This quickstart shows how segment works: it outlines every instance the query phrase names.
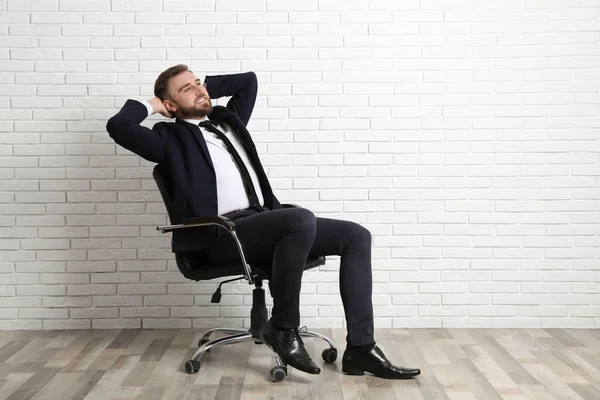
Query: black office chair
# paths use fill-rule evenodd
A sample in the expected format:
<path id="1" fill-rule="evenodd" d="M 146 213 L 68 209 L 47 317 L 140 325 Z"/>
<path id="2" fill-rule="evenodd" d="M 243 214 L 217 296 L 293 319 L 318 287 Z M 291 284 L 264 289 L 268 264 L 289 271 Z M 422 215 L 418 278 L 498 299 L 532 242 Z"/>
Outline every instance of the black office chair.
<path id="1" fill-rule="evenodd" d="M 246 279 L 250 285 L 254 285 L 253 294 L 253 302 L 251 310 L 251 325 L 249 329 L 233 328 L 216 328 L 208 330 L 199 341 L 197 350 L 191 359 L 185 363 L 185 371 L 190 374 L 196 373 L 200 369 L 202 359 L 210 349 L 216 346 L 251 340 L 258 344 L 262 343 L 261 335 L 264 325 L 268 319 L 268 313 L 265 301 L 265 292 L 262 287 L 263 281 L 270 278 L 271 265 L 247 264 L 244 254 L 243 247 L 237 236 L 235 222 L 225 217 L 196 217 L 184 220 L 182 224 L 156 227 L 162 234 L 178 229 L 183 229 L 202 226 L 215 225 L 231 234 L 237 245 L 240 256 L 240 263 L 216 266 L 196 259 L 192 260 L 183 253 L 175 253 L 176 264 L 181 272 L 186 278 L 197 281 L 232 276 L 238 277 L 221 282 L 213 296 L 211 302 L 216 303 L 220 302 L 221 294 L 220 290 L 222 284 L 242 279 Z M 172 223 L 171 202 L 171 183 L 159 164 L 153 168 L 153 175 L 166 207 L 170 222 Z M 301 329 L 299 334 L 303 337 L 313 337 L 325 340 L 329 345 L 322 353 L 323 360 L 328 363 L 334 363 L 337 358 L 337 349 L 333 341 L 329 338 L 320 334 Z M 287 375 L 287 367 L 275 353 L 276 366 L 270 370 L 270 378 L 276 382 L 283 380 Z M 325 263 L 325 257 L 308 258 L 305 266 L 305 270 L 314 268 Z M 217 332 L 225 333 L 230 335 L 221 338 L 209 340 L 210 336 Z M 297 207 L 287 204 L 283 207 Z"/>

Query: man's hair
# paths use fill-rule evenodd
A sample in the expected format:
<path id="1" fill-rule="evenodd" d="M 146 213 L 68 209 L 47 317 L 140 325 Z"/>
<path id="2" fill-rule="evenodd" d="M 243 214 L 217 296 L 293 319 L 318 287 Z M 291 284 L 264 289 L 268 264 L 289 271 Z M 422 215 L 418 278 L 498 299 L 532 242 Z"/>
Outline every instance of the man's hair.
<path id="1" fill-rule="evenodd" d="M 183 72 L 189 71 L 188 67 L 183 64 L 178 64 L 167 69 L 161 73 L 158 77 L 155 82 L 154 91 L 154 95 L 162 101 L 169 98 L 168 89 L 168 83 L 170 79 L 178 75 Z"/>

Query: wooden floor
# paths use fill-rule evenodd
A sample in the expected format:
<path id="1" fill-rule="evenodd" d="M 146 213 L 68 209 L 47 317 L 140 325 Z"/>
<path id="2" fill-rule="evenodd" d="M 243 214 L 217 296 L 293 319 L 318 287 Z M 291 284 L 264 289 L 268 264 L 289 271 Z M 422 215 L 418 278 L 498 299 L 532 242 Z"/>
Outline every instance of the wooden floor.
<path id="1" fill-rule="evenodd" d="M 268 381 L 268 372 L 274 364 L 271 351 L 264 346 L 248 342 L 213 349 L 204 360 L 200 371 L 194 375 L 185 374 L 183 364 L 193 353 L 202 331 L 190 330 L 0 331 L 0 399 L 17 400 L 84 399 L 88 400 L 133 399 L 258 399 L 374 399 L 378 400 L 397 399 L 417 400 L 424 399 L 480 400 L 489 399 L 519 400 L 524 399 L 548 400 L 553 399 L 600 399 L 600 330 L 526 329 L 381 329 L 376 332 L 379 345 L 395 364 L 421 368 L 423 374 L 415 380 L 393 381 L 368 376 L 356 377 L 341 374 L 341 354 L 344 348 L 345 333 L 341 329 L 319 331 L 334 339 L 339 346 L 340 354 L 335 364 L 324 365 L 321 375 L 308 375 L 290 368 L 288 377 L 281 383 Z M 320 354 L 325 347 L 325 342 L 308 339 L 304 341 L 316 361 L 322 366 Z"/>

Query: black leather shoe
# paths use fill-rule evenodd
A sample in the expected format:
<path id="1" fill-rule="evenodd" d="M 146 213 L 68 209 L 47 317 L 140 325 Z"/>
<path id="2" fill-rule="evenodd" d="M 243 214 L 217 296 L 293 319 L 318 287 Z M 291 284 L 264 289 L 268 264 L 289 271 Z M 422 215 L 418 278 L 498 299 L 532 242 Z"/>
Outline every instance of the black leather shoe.
<path id="1" fill-rule="evenodd" d="M 322 371 L 311 359 L 298 332 L 298 329 L 291 329 L 279 330 L 275 328 L 269 320 L 264 327 L 262 334 L 262 339 L 271 349 L 277 353 L 283 363 L 291 366 L 297 369 L 310 374 L 318 374 Z"/>
<path id="2" fill-rule="evenodd" d="M 365 371 L 382 378 L 391 379 L 404 379 L 416 377 L 421 373 L 420 369 L 414 368 L 397 367 L 392 364 L 375 344 L 369 351 L 365 353 L 355 354 L 351 351 L 345 350 L 342 360 L 342 372 L 351 375 L 364 375 Z"/>

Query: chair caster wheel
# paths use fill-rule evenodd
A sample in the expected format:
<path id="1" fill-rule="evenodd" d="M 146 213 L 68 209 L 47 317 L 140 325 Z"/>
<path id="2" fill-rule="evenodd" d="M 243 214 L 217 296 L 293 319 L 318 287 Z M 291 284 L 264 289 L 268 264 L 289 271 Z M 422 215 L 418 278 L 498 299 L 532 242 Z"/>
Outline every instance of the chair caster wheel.
<path id="1" fill-rule="evenodd" d="M 204 344 L 210 341 L 206 338 L 202 338 L 198 343 L 198 347 L 200 347 Z M 206 351 L 206 352 L 210 352 L 210 349 L 209 349 L 207 350 Z"/>
<path id="2" fill-rule="evenodd" d="M 185 369 L 188 374 L 192 374 L 196 373 L 200 370 L 201 366 L 200 362 L 199 361 L 187 360 L 185 364 Z"/>
<path id="3" fill-rule="evenodd" d="M 323 349 L 322 356 L 323 360 L 327 363 L 333 363 L 336 361 L 338 353 L 336 348 L 328 348 L 324 350 Z"/>
<path id="4" fill-rule="evenodd" d="M 276 366 L 271 369 L 270 374 L 270 378 L 275 382 L 279 382 L 283 380 L 284 380 L 287 375 L 287 367 L 283 366 Z"/>

